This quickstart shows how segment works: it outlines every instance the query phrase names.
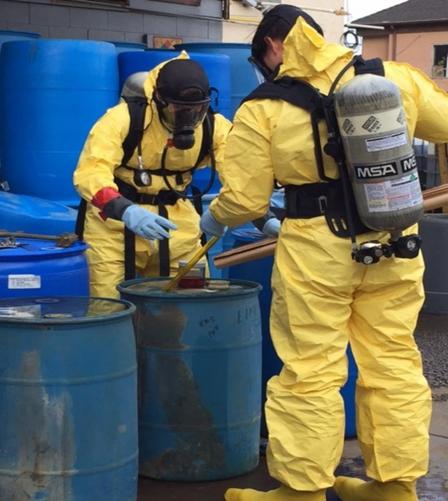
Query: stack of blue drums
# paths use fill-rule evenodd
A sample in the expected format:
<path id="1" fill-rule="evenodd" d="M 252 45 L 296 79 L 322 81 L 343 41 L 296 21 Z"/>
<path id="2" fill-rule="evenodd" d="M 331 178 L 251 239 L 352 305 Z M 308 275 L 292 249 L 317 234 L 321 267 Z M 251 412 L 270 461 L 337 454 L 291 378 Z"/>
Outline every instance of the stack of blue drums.
<path id="1" fill-rule="evenodd" d="M 114 41 L 110 41 L 110 43 L 111 43 L 115 46 L 117 54 L 120 54 L 124 52 L 129 52 L 142 51 L 146 50 L 146 45 L 142 43 L 134 42 Z"/>

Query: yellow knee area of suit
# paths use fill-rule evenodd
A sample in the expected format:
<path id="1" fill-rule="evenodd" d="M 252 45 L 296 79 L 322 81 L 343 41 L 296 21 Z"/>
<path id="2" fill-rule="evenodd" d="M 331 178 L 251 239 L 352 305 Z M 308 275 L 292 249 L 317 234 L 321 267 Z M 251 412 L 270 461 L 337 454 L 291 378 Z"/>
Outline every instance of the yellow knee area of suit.
<path id="1" fill-rule="evenodd" d="M 325 501 L 325 490 L 321 490 L 313 492 L 309 491 L 295 491 L 284 486 L 280 487 L 280 488 L 266 492 L 257 491 L 252 489 L 230 489 L 225 492 L 225 501 Z"/>
<path id="2" fill-rule="evenodd" d="M 406 482 L 394 481 L 382 483 L 376 481 L 366 482 L 360 479 L 340 476 L 336 478 L 334 489 L 339 497 L 343 501 L 418 501 L 415 482 Z"/>

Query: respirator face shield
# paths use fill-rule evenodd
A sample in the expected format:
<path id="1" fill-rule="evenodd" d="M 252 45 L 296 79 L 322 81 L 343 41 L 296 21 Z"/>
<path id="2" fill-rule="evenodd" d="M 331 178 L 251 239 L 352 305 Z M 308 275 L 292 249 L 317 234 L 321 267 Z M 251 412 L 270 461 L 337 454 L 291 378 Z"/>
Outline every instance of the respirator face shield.
<path id="1" fill-rule="evenodd" d="M 254 70 L 258 85 L 259 84 L 261 84 L 268 80 L 270 80 L 273 74 L 273 72 L 263 64 L 254 57 L 252 56 L 248 58 L 249 63 L 252 65 L 253 70 Z"/>
<path id="2" fill-rule="evenodd" d="M 206 114 L 210 103 L 210 98 L 195 102 L 189 102 L 173 100 L 167 101 L 162 101 L 161 114 L 161 119 L 166 128 L 171 132 L 184 128 L 195 129 L 202 123 Z"/>

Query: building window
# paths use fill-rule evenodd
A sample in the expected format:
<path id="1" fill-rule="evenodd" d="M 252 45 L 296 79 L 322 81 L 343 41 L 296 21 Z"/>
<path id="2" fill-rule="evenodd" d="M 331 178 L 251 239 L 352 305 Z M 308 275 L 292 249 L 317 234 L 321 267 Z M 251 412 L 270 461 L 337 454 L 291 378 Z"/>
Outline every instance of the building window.
<path id="1" fill-rule="evenodd" d="M 432 76 L 435 78 L 448 78 L 448 45 L 438 45 L 434 47 L 434 58 L 432 70 Z"/>

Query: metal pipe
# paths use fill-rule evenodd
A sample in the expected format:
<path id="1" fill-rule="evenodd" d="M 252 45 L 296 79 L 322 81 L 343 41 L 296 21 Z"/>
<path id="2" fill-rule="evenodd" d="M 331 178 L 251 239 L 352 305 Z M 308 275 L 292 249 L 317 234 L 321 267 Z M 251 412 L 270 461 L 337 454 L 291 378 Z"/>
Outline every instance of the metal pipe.
<path id="1" fill-rule="evenodd" d="M 343 26 L 350 28 L 373 29 L 371 30 L 385 30 L 385 27 L 383 26 L 370 25 L 355 23 L 348 23 Z"/>
<path id="2" fill-rule="evenodd" d="M 334 14 L 337 15 L 349 15 L 349 11 L 348 13 L 343 7 L 341 7 L 337 9 L 328 9 L 311 7 L 305 6 L 307 7 L 297 6 L 300 8 L 306 11 L 314 11 Z M 263 7 L 268 6 L 275 6 L 280 4 L 277 2 L 266 2 L 262 0 L 262 1 L 258 2 L 259 5 Z"/>

